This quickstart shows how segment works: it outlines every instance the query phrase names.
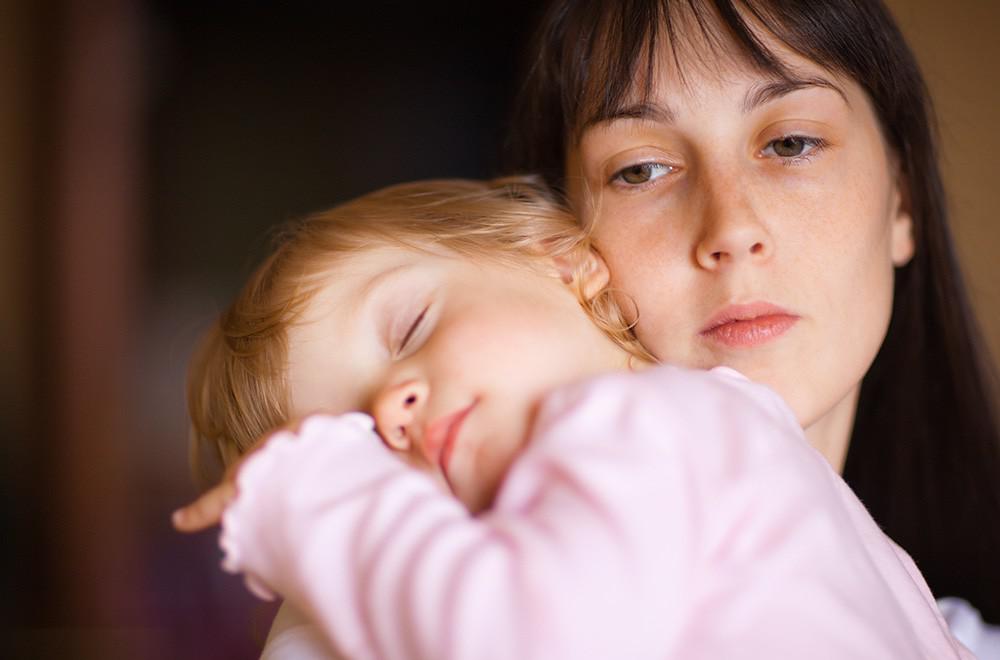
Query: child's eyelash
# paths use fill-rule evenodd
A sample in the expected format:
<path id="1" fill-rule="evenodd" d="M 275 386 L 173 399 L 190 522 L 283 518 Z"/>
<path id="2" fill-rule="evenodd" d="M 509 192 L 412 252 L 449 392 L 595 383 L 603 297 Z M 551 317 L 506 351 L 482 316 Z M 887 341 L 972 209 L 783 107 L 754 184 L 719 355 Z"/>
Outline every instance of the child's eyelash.
<path id="1" fill-rule="evenodd" d="M 398 353 L 402 353 L 402 352 L 410 341 L 422 322 L 429 308 L 430 307 L 425 307 L 415 319 L 404 336 L 398 348 Z"/>

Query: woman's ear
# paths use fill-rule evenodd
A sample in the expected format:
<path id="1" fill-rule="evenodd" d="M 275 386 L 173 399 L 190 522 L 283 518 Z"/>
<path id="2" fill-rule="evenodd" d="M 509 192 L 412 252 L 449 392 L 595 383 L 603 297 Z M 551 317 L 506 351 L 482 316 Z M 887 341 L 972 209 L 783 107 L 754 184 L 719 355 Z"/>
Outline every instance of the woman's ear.
<path id="1" fill-rule="evenodd" d="M 568 285 L 576 284 L 585 300 L 591 300 L 603 289 L 607 286 L 610 279 L 610 274 L 607 264 L 601 255 L 592 248 L 588 248 L 581 259 L 575 259 L 571 257 L 556 257 L 554 261 L 560 277 L 563 282 Z"/>
<path id="2" fill-rule="evenodd" d="M 890 249 L 892 262 L 895 267 L 905 266 L 913 257 L 915 246 L 910 197 L 906 178 L 902 173 L 897 172 L 895 190 L 893 194 L 893 206 L 890 220 L 891 224 Z"/>

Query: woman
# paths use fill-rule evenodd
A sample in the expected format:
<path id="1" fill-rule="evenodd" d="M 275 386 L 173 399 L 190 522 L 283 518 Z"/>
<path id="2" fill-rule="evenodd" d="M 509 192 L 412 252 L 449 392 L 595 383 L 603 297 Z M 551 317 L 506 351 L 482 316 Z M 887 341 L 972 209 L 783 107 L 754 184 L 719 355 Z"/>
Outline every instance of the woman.
<path id="1" fill-rule="evenodd" d="M 842 474 L 887 533 L 912 555 L 938 597 L 957 596 L 972 602 L 987 621 L 1000 622 L 1000 450 L 993 377 L 968 304 L 950 237 L 927 94 L 915 61 L 888 12 L 879 1 L 786 1 L 555 0 L 537 34 L 513 126 L 512 163 L 518 171 L 541 172 L 577 211 L 609 263 L 622 303 L 634 306 L 637 337 L 661 360 L 699 367 L 730 365 L 777 389 L 793 407 L 810 440 Z"/>
<path id="2" fill-rule="evenodd" d="M 914 60 L 885 9 L 876 1 L 749 2 L 555 0 L 539 30 L 514 127 L 513 164 L 518 171 L 538 171 L 574 205 L 612 267 L 624 303 L 635 302 L 637 334 L 661 359 L 696 366 L 729 364 L 776 388 L 792 405 L 811 438 L 845 477 L 884 528 L 914 557 L 937 596 L 962 596 L 992 621 L 1000 621 L 998 552 L 1000 548 L 1000 462 L 991 375 L 982 356 L 951 246 L 926 93 Z M 274 630 L 296 625 L 279 617 Z"/>

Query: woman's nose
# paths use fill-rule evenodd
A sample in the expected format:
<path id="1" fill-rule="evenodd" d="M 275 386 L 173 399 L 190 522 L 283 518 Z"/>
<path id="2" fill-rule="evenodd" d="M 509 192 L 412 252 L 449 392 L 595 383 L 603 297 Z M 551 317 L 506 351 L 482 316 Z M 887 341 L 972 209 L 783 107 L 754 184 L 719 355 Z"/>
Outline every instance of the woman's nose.
<path id="1" fill-rule="evenodd" d="M 724 268 L 745 260 L 762 261 L 768 258 L 773 251 L 772 238 L 764 224 L 760 222 L 753 204 L 739 193 L 731 190 L 727 193 L 712 195 L 704 214 L 703 230 L 695 249 L 695 259 L 701 268 L 714 271 Z"/>
<path id="2" fill-rule="evenodd" d="M 386 387 L 377 394 L 373 406 L 373 415 L 378 433 L 390 448 L 401 451 L 408 451 L 419 439 L 419 423 L 429 392 L 427 384 L 423 380 L 414 379 Z"/>

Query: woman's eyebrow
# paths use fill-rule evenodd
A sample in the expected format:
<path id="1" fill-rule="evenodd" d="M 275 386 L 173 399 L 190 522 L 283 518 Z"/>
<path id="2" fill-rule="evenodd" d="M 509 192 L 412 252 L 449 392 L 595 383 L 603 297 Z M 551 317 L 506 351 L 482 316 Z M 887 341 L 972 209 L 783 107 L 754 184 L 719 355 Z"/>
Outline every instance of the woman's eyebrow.
<path id="1" fill-rule="evenodd" d="M 765 104 L 799 90 L 814 87 L 831 89 L 841 96 L 846 104 L 850 105 L 846 95 L 841 88 L 823 77 L 816 76 L 803 78 L 797 77 L 783 77 L 766 82 L 753 85 L 746 93 L 742 105 L 743 114 L 748 114 L 759 107 Z"/>
<path id="2" fill-rule="evenodd" d="M 669 107 L 658 103 L 644 102 L 622 107 L 607 109 L 592 116 L 582 126 L 581 133 L 594 125 L 606 123 L 624 119 L 633 119 L 646 120 L 659 123 L 673 123 L 676 117 L 675 112 Z"/>
<path id="3" fill-rule="evenodd" d="M 745 94 L 741 107 L 743 113 L 748 114 L 760 106 L 799 90 L 815 87 L 831 89 L 841 96 L 845 103 L 850 105 L 846 95 L 842 89 L 831 81 L 819 76 L 809 77 L 799 77 L 787 76 L 752 85 Z M 667 105 L 653 102 L 641 102 L 622 107 L 607 109 L 594 115 L 584 123 L 581 133 L 592 126 L 624 119 L 642 120 L 666 124 L 674 123 L 676 119 L 676 112 Z"/>

